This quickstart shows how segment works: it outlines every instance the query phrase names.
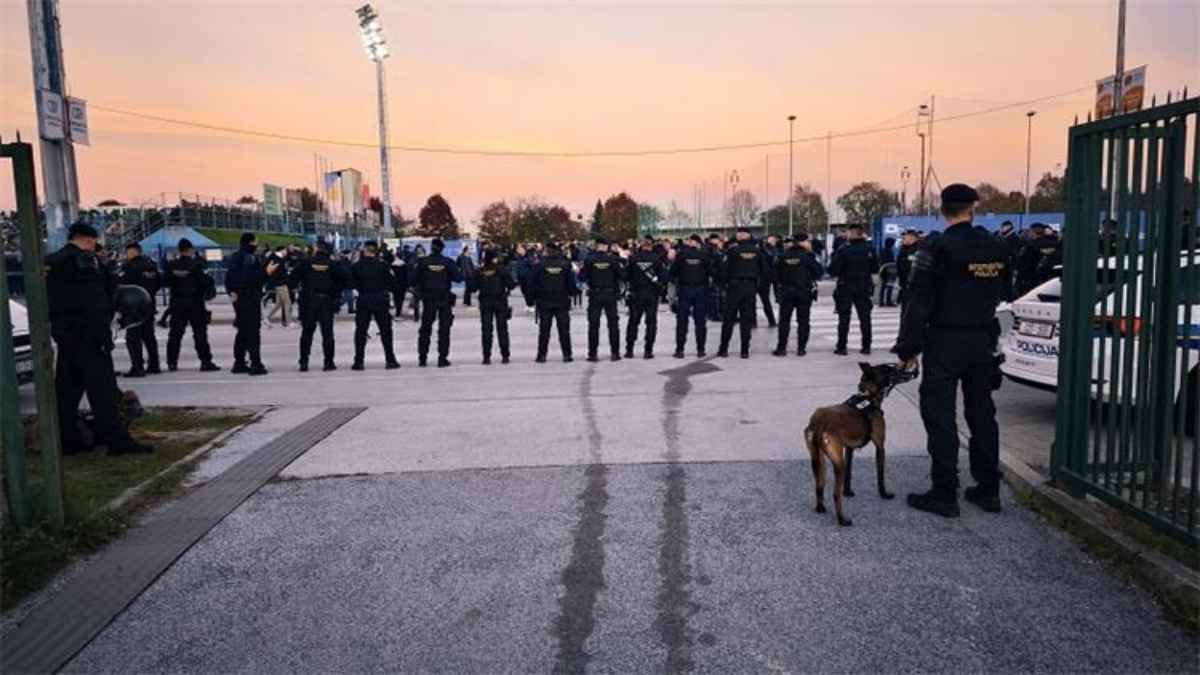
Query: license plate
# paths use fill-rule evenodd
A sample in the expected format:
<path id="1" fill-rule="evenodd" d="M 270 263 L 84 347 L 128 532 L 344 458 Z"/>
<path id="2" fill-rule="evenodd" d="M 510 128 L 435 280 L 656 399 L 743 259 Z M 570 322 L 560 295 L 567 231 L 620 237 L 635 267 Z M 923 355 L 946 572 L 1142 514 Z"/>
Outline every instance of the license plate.
<path id="1" fill-rule="evenodd" d="M 1018 332 L 1023 335 L 1042 338 L 1052 338 L 1055 324 L 1031 322 L 1026 321 L 1021 323 L 1018 328 Z"/>
<path id="2" fill-rule="evenodd" d="M 33 360 L 25 360 L 23 361 L 18 361 L 16 365 L 16 372 L 19 374 L 32 373 L 33 369 Z"/>

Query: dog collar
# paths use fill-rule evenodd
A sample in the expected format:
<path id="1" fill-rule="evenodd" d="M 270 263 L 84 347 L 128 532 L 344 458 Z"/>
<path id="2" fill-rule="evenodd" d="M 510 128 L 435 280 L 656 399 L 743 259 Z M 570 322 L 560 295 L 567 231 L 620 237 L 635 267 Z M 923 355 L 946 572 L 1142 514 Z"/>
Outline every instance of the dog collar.
<path id="1" fill-rule="evenodd" d="M 873 413 L 879 408 L 869 396 L 860 393 L 852 396 L 843 403 L 859 412 L 863 420 L 866 431 L 866 434 L 869 438 L 871 431 L 871 421 Z"/>

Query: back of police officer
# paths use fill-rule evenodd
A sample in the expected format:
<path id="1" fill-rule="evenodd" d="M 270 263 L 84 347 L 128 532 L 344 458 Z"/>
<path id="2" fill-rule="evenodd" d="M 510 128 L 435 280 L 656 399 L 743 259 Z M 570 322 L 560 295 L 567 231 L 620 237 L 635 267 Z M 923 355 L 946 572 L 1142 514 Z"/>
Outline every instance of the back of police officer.
<path id="1" fill-rule="evenodd" d="M 531 298 L 536 307 L 538 324 L 538 344 L 536 361 L 541 364 L 546 362 L 550 336 L 551 324 L 556 324 L 558 336 L 564 363 L 573 361 L 570 330 L 570 299 L 579 291 L 572 264 L 563 257 L 560 246 L 552 240 L 545 245 L 546 255 L 532 267 L 530 286 Z"/>
<path id="2" fill-rule="evenodd" d="M 206 372 L 220 371 L 220 367 L 214 363 L 207 335 L 207 327 L 211 319 L 211 313 L 207 310 L 205 302 L 215 297 L 216 290 L 214 280 L 206 273 L 204 263 L 196 257 L 193 243 L 182 237 L 177 246 L 179 256 L 167 264 L 165 279 L 170 295 L 168 307 L 169 319 L 169 328 L 166 352 L 167 367 L 171 371 L 177 370 L 182 338 L 189 325 L 192 331 L 194 347 L 201 364 L 200 370 Z"/>
<path id="3" fill-rule="evenodd" d="M 912 264 L 921 245 L 920 241 L 915 230 L 906 230 L 901 237 L 901 244 L 896 263 L 898 277 L 899 293 L 898 301 L 902 308 L 906 305 L 908 285 L 911 277 Z"/>
<path id="4" fill-rule="evenodd" d="M 872 332 L 871 316 L 872 302 L 872 275 L 878 273 L 880 267 L 878 257 L 866 237 L 865 231 L 860 225 L 851 225 L 848 230 L 847 243 L 839 248 L 833 255 L 828 270 L 831 276 L 838 278 L 834 293 L 835 307 L 838 315 L 837 342 L 835 354 L 846 356 L 851 312 L 853 308 L 857 316 L 862 340 L 860 354 L 871 354 Z"/>
<path id="5" fill-rule="evenodd" d="M 152 452 L 153 447 L 135 442 L 119 418 L 120 395 L 111 355 L 113 344 L 111 325 L 114 311 L 112 289 L 94 251 L 99 236 L 95 229 L 81 222 L 70 226 L 67 245 L 44 259 L 51 334 L 57 346 L 55 373 L 56 400 L 63 454 L 75 454 L 87 450 L 78 432 L 78 407 L 83 394 L 87 395 L 99 434 L 106 441 L 109 454 L 142 454 Z"/>
<path id="6" fill-rule="evenodd" d="M 438 368 L 451 366 L 449 358 L 451 328 L 453 321 L 453 306 L 452 284 L 462 280 L 461 272 L 455 261 L 443 255 L 444 245 L 441 239 L 433 239 L 430 246 L 430 254 L 416 260 L 410 273 L 410 284 L 420 296 L 422 307 L 418 340 L 418 365 L 424 368 L 427 364 L 427 358 L 431 343 L 433 322 L 438 322 Z"/>
<path id="7" fill-rule="evenodd" d="M 654 356 L 654 346 L 656 339 L 659 302 L 666 292 L 667 275 L 663 254 L 655 249 L 653 237 L 646 236 L 640 240 L 638 249 L 629 259 L 626 271 L 629 293 L 629 315 L 627 324 L 625 358 L 633 358 L 635 344 L 637 340 L 639 323 L 645 321 L 646 326 L 643 358 L 651 360 Z"/>
<path id="8" fill-rule="evenodd" d="M 1021 250 L 1017 264 L 1018 297 L 1027 293 L 1055 276 L 1057 267 L 1061 264 L 1061 242 L 1052 235 L 1048 227 L 1042 223 L 1034 223 L 1030 228 L 1032 237 Z"/>
<path id="9" fill-rule="evenodd" d="M 510 344 L 508 322 L 511 317 L 511 310 L 508 302 L 509 292 L 518 285 L 506 262 L 495 249 L 484 250 L 482 265 L 476 269 L 472 278 L 468 282 L 468 287 L 478 295 L 478 299 L 481 319 L 483 365 L 490 365 L 494 337 L 498 335 L 499 349 L 503 365 L 510 362 Z"/>
<path id="10" fill-rule="evenodd" d="M 255 233 L 245 232 L 240 236 L 240 248 L 228 258 L 225 285 L 235 312 L 234 364 L 229 372 L 248 374 L 254 376 L 268 374 L 261 360 L 262 295 L 264 283 L 280 269 L 276 263 L 270 261 L 265 267 L 256 255 L 257 243 Z"/>
<path id="11" fill-rule="evenodd" d="M 999 385 L 1000 372 L 994 355 L 1000 330 L 995 314 L 1008 275 L 1006 250 L 994 237 L 971 226 L 978 194 L 968 186 L 954 183 L 942 191 L 942 212 L 949 224 L 943 234 L 918 251 L 913 268 L 908 300 L 895 350 L 906 368 L 915 367 L 917 355 L 923 355 L 920 407 L 928 438 L 928 451 L 932 460 L 931 491 L 907 496 L 911 507 L 953 518 L 959 514 L 957 496 L 958 478 L 957 465 L 959 442 L 956 420 L 956 391 L 961 382 L 964 398 L 964 413 L 971 435 L 969 446 L 971 473 L 977 485 L 966 490 L 964 497 L 987 511 L 999 511 L 998 431 L 992 393 Z"/>
<path id="12" fill-rule="evenodd" d="M 622 273 L 621 259 L 609 252 L 609 241 L 602 235 L 595 239 L 593 250 L 584 263 L 580 275 L 580 280 L 587 285 L 588 303 L 587 307 L 588 329 L 588 361 L 595 362 L 598 358 L 600 319 L 602 314 L 606 317 L 607 323 L 611 360 L 616 361 L 620 360 L 620 339 L 617 303 Z"/>
<path id="13" fill-rule="evenodd" d="M 814 284 L 822 277 L 824 270 L 812 252 L 807 235 L 801 234 L 788 241 L 788 247 L 775 261 L 775 277 L 777 282 L 780 305 L 777 346 L 773 354 L 781 357 L 787 355 L 791 318 L 794 311 L 797 323 L 797 355 L 804 357 L 810 334 L 810 322 Z"/>
<path id="14" fill-rule="evenodd" d="M 712 256 L 704 249 L 700 235 L 692 234 L 686 241 L 684 247 L 677 252 L 669 273 L 670 281 L 675 284 L 677 297 L 676 310 L 675 358 L 683 358 L 686 344 L 689 319 L 694 323 L 697 357 L 706 357 L 706 349 L 709 288 L 714 268 Z"/>
<path id="15" fill-rule="evenodd" d="M 727 357 L 735 322 L 740 328 L 740 354 L 742 358 L 749 358 L 751 336 L 755 318 L 755 300 L 760 285 L 770 278 L 766 257 L 754 241 L 748 228 L 738 228 L 737 241 L 725 254 L 723 273 L 725 284 L 725 313 L 723 319 L 720 345 L 717 356 Z"/>
<path id="16" fill-rule="evenodd" d="M 123 376 L 136 378 L 161 373 L 154 317 L 153 312 L 149 319 L 140 324 L 128 327 L 126 331 L 126 344 L 130 357 L 131 367 Z M 154 261 L 143 255 L 141 246 L 135 242 L 126 246 L 126 259 L 120 271 L 119 280 L 121 284 L 138 286 L 146 290 L 151 300 L 151 308 L 156 307 L 156 296 L 162 285 L 160 271 Z"/>
<path id="17" fill-rule="evenodd" d="M 341 293 L 347 284 L 347 268 L 340 262 L 332 259 L 328 243 L 318 242 L 315 255 L 299 263 L 293 273 L 293 279 L 298 287 L 301 328 L 299 343 L 299 368 L 301 372 L 307 372 L 315 330 L 320 327 L 324 360 L 323 371 L 336 370 L 333 322 L 334 312 L 340 302 Z"/>
<path id="18" fill-rule="evenodd" d="M 396 292 L 398 284 L 392 265 L 380 255 L 378 245 L 373 241 L 367 241 L 363 245 L 359 260 L 349 268 L 350 284 L 357 292 L 354 341 L 355 354 L 352 369 L 358 371 L 364 370 L 365 347 L 371 322 L 375 322 L 385 356 L 385 368 L 391 370 L 401 367 L 394 354 L 392 325 L 393 321 L 389 309 L 389 296 Z"/>

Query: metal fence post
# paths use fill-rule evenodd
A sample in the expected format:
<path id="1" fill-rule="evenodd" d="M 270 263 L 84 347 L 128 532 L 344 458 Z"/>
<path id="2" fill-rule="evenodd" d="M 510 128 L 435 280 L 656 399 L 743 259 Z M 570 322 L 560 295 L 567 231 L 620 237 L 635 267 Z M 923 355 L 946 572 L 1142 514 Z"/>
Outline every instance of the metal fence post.
<path id="1" fill-rule="evenodd" d="M 23 528 L 29 521 L 30 505 L 25 460 L 25 453 L 16 368 L 12 319 L 10 314 L 6 255 L 0 254 L 0 308 L 0 380 L 0 427 L 4 428 L 0 441 L 3 446 L 6 495 L 13 524 Z"/>

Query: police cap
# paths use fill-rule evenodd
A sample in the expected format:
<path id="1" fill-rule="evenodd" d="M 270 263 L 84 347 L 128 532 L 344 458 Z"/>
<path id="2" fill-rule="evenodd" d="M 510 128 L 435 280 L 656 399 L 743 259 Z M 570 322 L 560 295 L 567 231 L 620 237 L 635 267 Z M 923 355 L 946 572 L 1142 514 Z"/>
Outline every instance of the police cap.
<path id="1" fill-rule="evenodd" d="M 252 232 L 243 232 L 241 236 L 239 241 L 241 246 L 245 246 L 250 244 L 256 241 L 256 235 Z"/>
<path id="2" fill-rule="evenodd" d="M 363 243 L 363 249 L 377 249 L 378 245 L 376 241 L 372 240 L 368 240 Z"/>
<path id="3" fill-rule="evenodd" d="M 433 252 L 438 253 L 444 250 L 445 246 L 444 242 L 439 238 L 434 238 L 430 243 L 430 248 Z"/>
<path id="4" fill-rule="evenodd" d="M 698 243 L 702 243 L 703 241 L 702 237 L 698 234 L 693 233 L 687 238 L 690 240 Z"/>
<path id="5" fill-rule="evenodd" d="M 194 245 L 189 239 L 185 237 L 180 239 L 177 245 L 177 249 L 180 251 L 189 251 L 194 249 Z"/>
<path id="6" fill-rule="evenodd" d="M 128 252 L 128 250 L 135 250 L 142 253 L 142 248 L 139 243 L 135 242 L 130 243 L 126 244 L 125 248 Z"/>
<path id="7" fill-rule="evenodd" d="M 809 235 L 804 232 L 800 232 L 795 234 L 792 238 L 793 242 L 798 244 L 806 241 L 809 239 Z"/>
<path id="8" fill-rule="evenodd" d="M 743 227 L 738 227 L 736 231 L 739 233 L 744 233 L 748 235 L 752 234 L 750 228 L 742 226 Z"/>
<path id="9" fill-rule="evenodd" d="M 80 237 L 87 238 L 98 238 L 98 231 L 90 225 L 79 220 L 71 225 L 68 232 L 68 238 L 75 238 Z"/>
<path id="10" fill-rule="evenodd" d="M 860 224 L 851 224 L 846 228 L 850 231 L 855 231 L 864 232 L 865 230 L 864 226 Z"/>
<path id="11" fill-rule="evenodd" d="M 594 239 L 594 244 L 604 245 L 608 245 L 612 242 L 604 235 L 597 235 Z"/>
<path id="12" fill-rule="evenodd" d="M 979 196 L 976 190 L 968 185 L 960 183 L 956 183 L 948 186 L 941 191 L 941 201 L 944 203 L 973 203 L 979 201 Z"/>

